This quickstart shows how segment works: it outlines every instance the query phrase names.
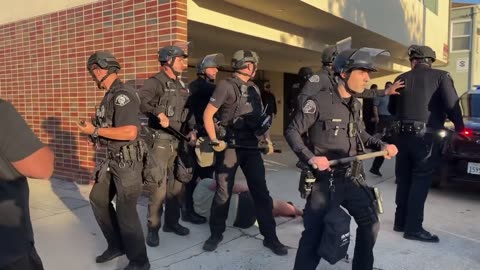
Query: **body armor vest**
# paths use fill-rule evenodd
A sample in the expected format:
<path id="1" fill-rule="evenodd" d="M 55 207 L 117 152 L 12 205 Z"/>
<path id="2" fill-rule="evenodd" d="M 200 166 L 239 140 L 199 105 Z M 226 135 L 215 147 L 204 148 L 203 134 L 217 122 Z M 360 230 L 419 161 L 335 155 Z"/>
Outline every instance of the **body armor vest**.
<path id="1" fill-rule="evenodd" d="M 332 150 L 330 146 L 338 144 L 339 140 L 343 140 L 350 145 L 348 155 L 355 155 L 364 151 L 364 147 L 359 136 L 360 129 L 363 129 L 363 122 L 361 119 L 361 111 L 362 105 L 356 98 L 352 97 L 349 105 L 344 100 L 342 106 L 348 107 L 348 112 L 345 110 L 339 110 L 338 107 L 341 103 L 332 102 L 336 93 L 334 93 L 335 84 L 330 82 L 328 85 L 322 85 L 322 89 L 314 96 L 310 98 L 316 101 L 317 107 L 320 105 L 321 112 L 318 119 L 309 129 L 309 137 L 313 147 L 325 154 Z M 343 98 L 338 97 L 340 102 Z"/>
<path id="2" fill-rule="evenodd" d="M 187 100 L 189 96 L 189 90 L 184 86 L 183 82 L 179 81 L 183 87 L 181 89 L 177 84 L 170 80 L 165 82 L 161 80 L 155 76 L 155 78 L 161 83 L 160 87 L 163 87 L 164 94 L 160 97 L 156 106 L 169 118 L 170 124 L 175 130 L 180 130 L 182 123 L 186 121 L 188 114 L 189 110 L 186 106 Z"/>
<path id="3" fill-rule="evenodd" d="M 262 121 L 263 107 L 260 92 L 257 86 L 253 84 L 245 84 L 238 79 L 233 77 L 225 79 L 233 86 L 236 97 L 235 102 L 230 105 L 223 105 L 220 109 L 218 113 L 221 125 L 227 128 L 232 128 L 235 130 L 254 131 L 258 128 Z"/>
<path id="4" fill-rule="evenodd" d="M 115 109 L 115 98 L 117 94 L 126 92 L 131 94 L 137 98 L 139 103 L 140 101 L 139 96 L 135 89 L 128 85 L 121 83 L 116 83 L 105 95 L 99 107 L 96 108 L 96 114 L 93 123 L 94 126 L 102 128 L 106 128 L 113 127 L 113 120 Z M 109 140 L 102 137 L 99 137 L 100 144 L 107 145 Z"/>

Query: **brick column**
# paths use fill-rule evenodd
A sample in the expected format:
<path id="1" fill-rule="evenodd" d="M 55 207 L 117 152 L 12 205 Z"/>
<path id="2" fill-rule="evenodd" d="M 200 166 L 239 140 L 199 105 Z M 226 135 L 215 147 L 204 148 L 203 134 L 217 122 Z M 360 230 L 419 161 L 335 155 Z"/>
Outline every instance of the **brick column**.
<path id="1" fill-rule="evenodd" d="M 187 0 L 108 0 L 86 5 L 0 26 L 0 98 L 11 101 L 38 136 L 55 151 L 56 159 L 55 178 L 77 181 L 81 183 L 91 181 L 91 174 L 99 151 L 88 145 L 86 137 L 78 133 L 75 122 L 79 119 L 89 119 L 94 113 L 94 108 L 102 99 L 104 92 L 97 89 L 86 69 L 86 61 L 89 55 L 98 50 L 107 50 L 113 52 L 123 66 L 119 77 L 125 81 L 141 85 L 144 79 L 159 71 L 159 65 L 156 53 L 160 47 L 180 43 L 185 43 L 187 39 Z"/>

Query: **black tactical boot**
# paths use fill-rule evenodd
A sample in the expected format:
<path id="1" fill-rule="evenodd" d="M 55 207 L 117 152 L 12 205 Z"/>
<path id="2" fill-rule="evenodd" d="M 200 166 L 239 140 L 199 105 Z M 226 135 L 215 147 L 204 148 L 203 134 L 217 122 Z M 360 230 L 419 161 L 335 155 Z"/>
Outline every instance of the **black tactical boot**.
<path id="1" fill-rule="evenodd" d="M 199 215 L 192 210 L 183 210 L 182 208 L 182 220 L 194 224 L 202 224 L 206 223 L 207 219 L 204 217 Z"/>
<path id="2" fill-rule="evenodd" d="M 126 253 L 122 250 L 114 249 L 113 248 L 109 248 L 106 250 L 100 255 L 96 257 L 96 263 L 103 263 L 114 259 L 125 254 Z"/>
<path id="3" fill-rule="evenodd" d="M 150 265 L 148 261 L 146 263 L 142 264 L 138 264 L 130 262 L 124 270 L 149 270 L 151 266 Z"/>
<path id="4" fill-rule="evenodd" d="M 159 238 L 158 231 L 156 230 L 150 230 L 149 228 L 148 233 L 146 240 L 147 245 L 151 247 L 155 247 L 159 245 Z"/>
<path id="5" fill-rule="evenodd" d="M 175 224 L 171 225 L 169 225 L 165 224 L 163 227 L 163 231 L 166 232 L 172 232 L 178 235 L 183 236 L 188 235 L 190 231 L 189 230 L 189 229 L 183 226 L 178 223 Z"/>
<path id="6" fill-rule="evenodd" d="M 286 246 L 281 243 L 278 239 L 266 239 L 264 240 L 263 241 L 263 245 L 268 248 L 274 253 L 277 255 L 282 256 L 286 255 L 288 254 L 288 250 Z"/>
<path id="7" fill-rule="evenodd" d="M 223 240 L 223 235 L 221 234 L 212 234 L 206 241 L 203 246 L 203 250 L 208 251 L 213 251 L 217 248 L 219 243 Z"/>

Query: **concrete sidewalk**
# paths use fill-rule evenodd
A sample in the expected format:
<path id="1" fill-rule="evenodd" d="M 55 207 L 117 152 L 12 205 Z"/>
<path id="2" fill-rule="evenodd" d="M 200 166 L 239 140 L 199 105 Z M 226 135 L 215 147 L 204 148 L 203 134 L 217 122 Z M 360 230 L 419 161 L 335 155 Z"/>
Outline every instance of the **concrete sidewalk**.
<path id="1" fill-rule="evenodd" d="M 380 187 L 383 193 L 385 214 L 381 216 L 382 225 L 375 249 L 375 269 L 409 270 L 414 269 L 436 270 L 441 269 L 469 270 L 480 269 L 480 191 L 468 189 L 437 190 L 431 191 L 426 208 L 425 227 L 438 234 L 441 240 L 440 244 L 431 244 L 405 240 L 402 235 L 392 230 L 394 207 L 395 185 L 393 179 L 393 161 L 386 161 L 382 170 L 384 174 L 383 178 L 368 175 L 369 182 Z M 30 184 L 31 192 L 31 211 L 37 248 L 47 270 L 123 269 L 128 263 L 125 256 L 104 264 L 96 264 L 93 259 L 106 248 L 106 243 L 92 213 L 87 197 L 92 186 L 83 186 L 58 180 L 46 181 L 31 180 Z M 293 219 L 277 218 L 279 239 L 290 248 L 288 256 L 280 257 L 276 256 L 269 250 L 263 247 L 257 227 L 246 230 L 228 228 L 225 234 L 224 240 L 216 251 L 209 253 L 202 250 L 203 243 L 209 236 L 208 225 L 183 224 L 190 228 L 191 232 L 188 236 L 182 237 L 169 233 L 160 232 L 160 247 L 147 249 L 153 269 L 187 270 L 192 269 L 243 269 L 268 269 L 283 270 L 292 269 L 299 238 L 303 227 L 301 218 Z M 292 201 L 297 205 L 303 206 L 304 202 L 299 196 L 297 190 L 299 173 L 294 167 L 296 159 L 289 150 L 284 153 L 266 157 L 267 180 L 273 198 Z M 317 269 L 351 269 L 351 261 L 342 261 L 333 266 L 323 261 Z M 146 199 L 142 198 L 138 205 L 138 211 L 145 229 L 146 213 Z M 348 254 L 353 257 L 354 237 Z M 352 221 L 352 235 L 355 235 L 356 224 Z"/>

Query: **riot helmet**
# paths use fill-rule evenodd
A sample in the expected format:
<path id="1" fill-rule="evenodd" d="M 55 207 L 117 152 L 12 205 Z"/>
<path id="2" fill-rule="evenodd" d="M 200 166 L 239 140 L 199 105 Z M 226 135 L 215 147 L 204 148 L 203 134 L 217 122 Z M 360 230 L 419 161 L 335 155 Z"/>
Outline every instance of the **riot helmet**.
<path id="1" fill-rule="evenodd" d="M 158 52 L 158 61 L 163 65 L 165 64 L 172 59 L 176 57 L 178 57 L 187 58 L 188 56 L 180 47 L 176 46 L 168 46 L 161 48 Z"/>
<path id="2" fill-rule="evenodd" d="M 335 58 L 333 64 L 333 68 L 335 76 L 342 81 L 347 91 L 351 93 L 358 93 L 364 91 L 364 86 L 360 87 L 362 82 L 356 80 L 350 81 L 352 75 L 352 71 L 357 70 L 361 70 L 369 72 L 377 72 L 376 64 L 389 58 L 390 53 L 382 49 L 368 48 L 362 48 L 360 49 L 348 49 L 340 52 Z M 341 73 L 346 73 L 346 77 L 342 77 Z"/>
<path id="3" fill-rule="evenodd" d="M 355 69 L 362 69 L 374 72 L 378 70 L 373 66 L 373 61 L 371 56 L 369 52 L 356 49 L 349 49 L 339 53 L 335 58 L 333 64 L 334 73 L 339 74 L 345 72 L 349 72 Z"/>
<path id="4" fill-rule="evenodd" d="M 120 64 L 114 56 L 110 52 L 106 51 L 97 51 L 88 58 L 87 63 L 87 69 L 96 82 L 99 89 L 102 89 L 101 83 L 112 73 L 117 73 L 121 68 Z M 102 79 L 98 80 L 93 71 L 98 68 L 103 69 L 108 71 L 106 75 Z"/>
<path id="5" fill-rule="evenodd" d="M 322 54 L 322 62 L 324 66 L 328 66 L 332 64 L 335 58 L 338 53 L 336 46 L 332 46 L 325 48 Z"/>
<path id="6" fill-rule="evenodd" d="M 251 62 L 256 65 L 259 63 L 259 58 L 256 52 L 248 50 L 240 50 L 236 52 L 235 52 L 232 58 L 232 60 L 231 65 L 234 70 L 242 69 L 246 67 L 246 62 Z"/>
<path id="7" fill-rule="evenodd" d="M 208 72 L 206 72 L 207 68 L 217 68 L 224 64 L 224 55 L 220 53 L 216 53 L 218 54 L 213 54 L 207 55 L 199 62 L 197 63 L 196 68 L 197 75 L 204 75 L 208 78 L 205 78 L 212 81 L 215 79 L 216 72 L 215 75 L 211 74 L 208 74 Z"/>
<path id="8" fill-rule="evenodd" d="M 416 45 L 411 45 L 408 49 L 407 53 L 408 51 L 409 60 L 411 61 L 415 59 L 418 59 L 425 63 L 429 64 L 430 66 L 436 59 L 436 54 L 434 50 L 428 46 Z"/>
<path id="9" fill-rule="evenodd" d="M 313 70 L 309 67 L 301 67 L 298 72 L 298 76 L 302 79 L 300 80 L 306 81 L 314 74 Z"/>

